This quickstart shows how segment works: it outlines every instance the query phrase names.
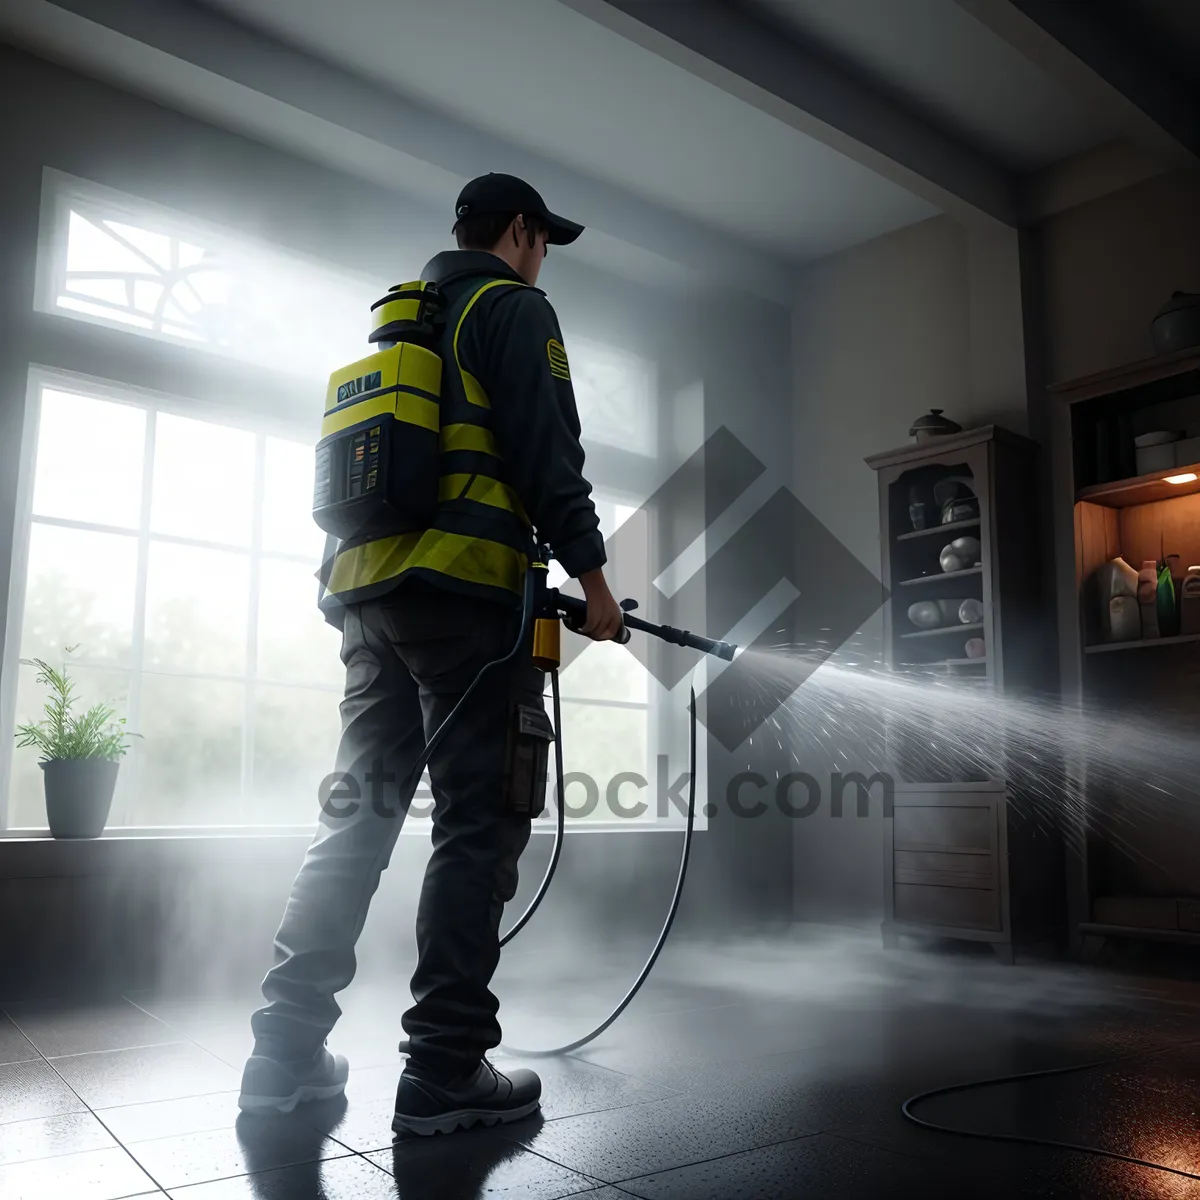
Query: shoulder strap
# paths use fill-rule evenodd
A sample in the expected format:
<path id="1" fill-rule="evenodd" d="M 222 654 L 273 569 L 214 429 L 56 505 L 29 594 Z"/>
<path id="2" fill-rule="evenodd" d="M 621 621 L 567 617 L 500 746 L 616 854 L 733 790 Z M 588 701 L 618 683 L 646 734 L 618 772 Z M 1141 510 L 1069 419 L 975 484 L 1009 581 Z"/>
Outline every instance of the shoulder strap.
<path id="1" fill-rule="evenodd" d="M 476 290 L 465 305 L 456 325 L 452 345 L 456 365 L 461 369 L 461 362 L 459 358 L 458 347 L 459 337 L 463 325 L 468 314 L 479 299 L 488 291 L 499 286 L 507 286 L 517 288 L 522 288 L 530 286 L 514 280 L 504 279 L 493 279 Z"/>

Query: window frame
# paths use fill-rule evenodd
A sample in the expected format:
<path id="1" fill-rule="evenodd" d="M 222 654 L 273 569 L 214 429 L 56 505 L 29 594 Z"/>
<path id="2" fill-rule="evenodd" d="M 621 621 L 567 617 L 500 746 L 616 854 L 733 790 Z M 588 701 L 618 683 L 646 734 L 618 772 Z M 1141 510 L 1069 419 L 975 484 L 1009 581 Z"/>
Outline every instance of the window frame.
<path id="1" fill-rule="evenodd" d="M 245 250 L 250 256 L 257 252 L 309 266 L 314 271 L 383 295 L 390 285 L 361 271 L 343 267 L 300 250 L 208 220 L 48 167 L 43 170 L 33 308 L 39 314 L 125 335 L 125 341 L 198 354 L 211 361 L 208 370 L 220 370 L 220 364 L 250 372 L 269 373 L 291 386 L 309 380 L 307 375 L 285 372 L 273 359 L 269 366 L 207 341 L 144 328 L 133 323 L 60 306 L 58 285 L 67 275 L 69 217 L 73 204 L 85 212 L 91 209 L 105 209 L 104 220 L 113 220 L 176 239 L 190 239 L 227 251 Z M 363 317 L 364 345 L 368 320 Z"/>

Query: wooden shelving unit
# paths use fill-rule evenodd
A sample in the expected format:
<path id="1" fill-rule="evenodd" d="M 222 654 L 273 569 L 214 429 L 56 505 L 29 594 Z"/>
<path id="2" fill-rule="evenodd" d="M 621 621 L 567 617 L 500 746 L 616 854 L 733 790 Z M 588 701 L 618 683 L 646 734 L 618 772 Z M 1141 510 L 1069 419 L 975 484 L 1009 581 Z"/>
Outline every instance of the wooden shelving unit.
<path id="1" fill-rule="evenodd" d="M 867 458 L 877 473 L 880 499 L 883 581 L 889 595 L 884 611 L 884 661 L 887 668 L 916 683 L 998 693 L 1032 682 L 1047 656 L 1029 635 L 1042 597 L 1034 496 L 1028 480 L 1036 477 L 1036 446 L 1026 439 L 991 425 Z M 1047 940 L 1061 928 L 1061 846 L 1052 838 L 1033 838 L 1031 823 L 1021 819 L 1027 803 L 1021 786 L 1008 770 L 1007 747 L 1001 742 L 958 754 L 953 709 L 943 689 L 925 712 L 916 700 L 911 718 L 890 713 L 887 722 L 889 769 L 896 781 L 895 816 L 889 824 L 885 852 L 885 944 L 906 932 L 987 942 L 1002 960 L 1011 962 L 1016 944 Z M 970 481 L 979 515 L 946 523 L 913 530 L 909 512 L 910 492 L 931 493 L 934 483 L 951 478 Z M 928 600 L 968 600 L 979 601 L 983 615 L 979 621 L 918 629 L 907 616 L 911 604 Z M 978 564 L 951 572 L 939 570 L 942 547 L 965 535 L 979 538 Z M 987 650 L 982 657 L 964 657 L 965 642 L 982 638 Z"/>
<path id="2" fill-rule="evenodd" d="M 1139 730 L 1153 724 L 1155 713 L 1200 713 L 1200 633 L 1106 643 L 1100 631 L 1100 601 L 1092 589 L 1095 569 L 1119 555 L 1137 570 L 1143 562 L 1171 554 L 1177 584 L 1189 565 L 1200 562 L 1200 463 L 1145 474 L 1137 472 L 1133 438 L 1160 428 L 1200 433 L 1200 349 L 1193 349 L 1051 387 L 1054 494 L 1062 498 L 1054 515 L 1058 564 L 1060 681 L 1064 703 L 1089 711 L 1102 710 L 1115 725 L 1126 712 Z M 1068 856 L 1068 907 L 1073 949 L 1084 959 L 1093 956 L 1108 937 L 1200 943 L 1200 818 L 1189 823 L 1184 815 L 1195 801 L 1200 808 L 1200 779 L 1194 796 L 1175 797 L 1178 803 L 1166 806 L 1153 778 L 1121 779 L 1111 757 L 1099 763 L 1085 745 L 1077 751 L 1072 766 L 1082 792 L 1064 812 L 1072 852 Z M 1197 476 L 1170 484 L 1167 477 Z"/>

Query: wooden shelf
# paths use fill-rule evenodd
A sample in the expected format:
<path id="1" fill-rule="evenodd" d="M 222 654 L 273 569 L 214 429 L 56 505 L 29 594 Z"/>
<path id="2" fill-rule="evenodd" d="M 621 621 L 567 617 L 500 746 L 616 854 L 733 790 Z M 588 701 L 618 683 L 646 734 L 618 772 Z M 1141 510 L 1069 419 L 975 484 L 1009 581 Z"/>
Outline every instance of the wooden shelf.
<path id="1" fill-rule="evenodd" d="M 988 661 L 987 656 L 976 658 L 956 658 L 919 663 L 909 663 L 895 664 L 894 670 L 906 673 L 931 673 L 935 668 L 964 666 L 981 664 L 986 665 Z"/>
<path id="2" fill-rule="evenodd" d="M 931 536 L 940 533 L 945 533 L 980 526 L 980 518 L 976 517 L 952 522 L 898 535 L 896 541 L 904 541 Z"/>
<path id="3" fill-rule="evenodd" d="M 1092 503 L 1113 508 L 1124 508 L 1194 494 L 1200 492 L 1200 463 L 1157 471 L 1150 474 L 1093 486 L 1080 490 L 1076 497 L 1077 501 Z M 1181 484 L 1172 484 L 1165 482 L 1165 476 L 1189 474 L 1195 475 L 1197 479 Z"/>
<path id="4" fill-rule="evenodd" d="M 968 632 L 982 630 L 984 627 L 982 622 L 966 624 L 948 625 L 921 631 L 906 633 L 899 635 L 902 639 L 914 639 L 925 638 L 959 632 Z"/>
<path id="5" fill-rule="evenodd" d="M 1084 647 L 1085 654 L 1096 654 L 1152 647 L 1172 646 L 1196 642 L 1200 641 L 1200 633 L 1113 643 L 1105 643 Z"/>
<path id="6" fill-rule="evenodd" d="M 908 580 L 900 581 L 900 586 L 915 586 L 928 584 L 944 580 L 950 580 L 982 574 L 982 566 L 976 566 L 953 572 L 943 572 Z"/>
<path id="7" fill-rule="evenodd" d="M 1172 354 L 1158 356 L 1081 378 L 1054 384 L 1047 390 L 1062 397 L 1070 404 L 1127 391 L 1195 370 L 1200 371 L 1200 348 L 1193 347 Z"/>

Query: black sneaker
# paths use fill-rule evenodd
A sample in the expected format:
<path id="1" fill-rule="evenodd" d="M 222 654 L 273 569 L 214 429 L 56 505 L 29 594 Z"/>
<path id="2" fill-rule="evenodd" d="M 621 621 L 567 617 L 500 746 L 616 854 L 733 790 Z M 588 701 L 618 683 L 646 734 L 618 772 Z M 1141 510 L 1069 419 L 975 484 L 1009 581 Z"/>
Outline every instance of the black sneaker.
<path id="1" fill-rule="evenodd" d="M 394 1132 L 427 1135 L 452 1132 L 480 1125 L 490 1126 L 515 1121 L 530 1115 L 540 1107 L 541 1081 L 535 1072 L 523 1069 L 515 1070 L 509 1076 L 497 1071 L 485 1058 L 475 1070 L 449 1083 L 436 1083 L 424 1076 L 419 1067 L 410 1064 L 402 1075 L 398 1087 L 392 1128 Z"/>
<path id="2" fill-rule="evenodd" d="M 284 1060 L 262 1053 L 252 1054 L 245 1065 L 238 1104 L 243 1111 L 253 1113 L 279 1112 L 290 1113 L 301 1102 L 332 1099 L 343 1094 L 348 1076 L 348 1060 L 323 1048 L 312 1059 Z"/>

